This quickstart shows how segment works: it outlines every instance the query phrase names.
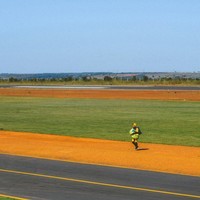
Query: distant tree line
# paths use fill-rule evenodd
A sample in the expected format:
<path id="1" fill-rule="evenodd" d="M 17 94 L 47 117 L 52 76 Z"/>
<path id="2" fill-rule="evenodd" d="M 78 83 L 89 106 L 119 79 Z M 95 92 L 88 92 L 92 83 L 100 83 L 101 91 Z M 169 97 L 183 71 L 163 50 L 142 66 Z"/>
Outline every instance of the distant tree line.
<path id="1" fill-rule="evenodd" d="M 154 78 L 143 75 L 143 76 L 122 77 L 114 77 L 106 75 L 100 79 L 95 77 L 89 76 L 82 76 L 78 77 L 69 76 L 61 78 L 54 78 L 56 77 L 48 78 L 30 78 L 26 79 L 24 78 L 20 78 L 10 77 L 6 79 L 4 78 L 0 78 L 0 82 L 3 83 L 35 83 L 33 84 L 42 83 L 47 83 L 45 84 L 52 83 L 66 83 L 81 84 L 85 83 L 90 84 L 88 83 L 95 84 L 135 84 L 133 83 L 141 84 L 145 83 L 154 84 L 180 84 L 187 83 L 196 84 L 200 84 L 200 78 L 195 78 L 175 77 L 160 77 Z"/>

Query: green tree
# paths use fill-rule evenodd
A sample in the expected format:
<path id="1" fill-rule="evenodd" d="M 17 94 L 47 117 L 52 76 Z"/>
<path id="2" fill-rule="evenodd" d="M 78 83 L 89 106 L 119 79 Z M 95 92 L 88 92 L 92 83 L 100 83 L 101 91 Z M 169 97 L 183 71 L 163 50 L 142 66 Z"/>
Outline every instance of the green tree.
<path id="1" fill-rule="evenodd" d="M 112 77 L 108 76 L 105 76 L 104 79 L 104 81 L 112 81 Z"/>

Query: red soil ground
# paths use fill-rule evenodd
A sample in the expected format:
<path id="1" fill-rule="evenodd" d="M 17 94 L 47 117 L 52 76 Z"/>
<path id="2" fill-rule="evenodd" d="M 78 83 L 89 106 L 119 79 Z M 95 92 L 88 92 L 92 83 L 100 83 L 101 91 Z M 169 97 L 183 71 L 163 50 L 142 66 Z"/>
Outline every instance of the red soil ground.
<path id="1" fill-rule="evenodd" d="M 116 99 L 150 99 L 171 100 L 181 100 L 200 101 L 200 91 L 158 91 L 156 90 L 152 91 L 146 90 L 142 91 L 124 90 L 97 90 L 89 89 L 91 90 L 81 89 L 34 89 L 4 88 L 0 88 L 0 95 L 11 96 L 20 96 L 41 97 L 46 97 L 67 98 L 95 98 Z"/>

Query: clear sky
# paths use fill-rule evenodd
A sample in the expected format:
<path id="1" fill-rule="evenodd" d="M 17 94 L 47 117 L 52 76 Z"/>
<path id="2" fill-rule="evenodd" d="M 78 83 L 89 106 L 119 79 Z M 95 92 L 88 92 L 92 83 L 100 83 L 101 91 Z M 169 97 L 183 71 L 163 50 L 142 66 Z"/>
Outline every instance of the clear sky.
<path id="1" fill-rule="evenodd" d="M 147 72 L 156 71 L 160 72 L 164 71 L 173 72 L 195 72 L 200 71 L 200 0 L 0 0 L 0 73 L 39 73 L 82 72 Z"/>

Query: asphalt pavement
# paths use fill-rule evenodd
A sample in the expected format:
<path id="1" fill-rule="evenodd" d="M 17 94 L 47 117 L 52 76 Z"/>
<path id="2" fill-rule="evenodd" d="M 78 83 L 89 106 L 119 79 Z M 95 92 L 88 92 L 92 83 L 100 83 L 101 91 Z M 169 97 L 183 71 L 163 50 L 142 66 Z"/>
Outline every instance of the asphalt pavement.
<path id="1" fill-rule="evenodd" d="M 37 89 L 103 89 L 122 90 L 157 90 L 182 91 L 192 91 L 190 90 L 200 91 L 200 86 L 167 86 L 141 85 L 135 85 L 137 86 L 132 85 L 126 86 L 127 85 L 122 86 L 108 85 L 97 86 L 99 85 L 94 86 L 90 85 L 86 86 L 76 85 L 72 86 L 68 85 L 39 85 L 35 86 L 23 85 L 0 85 L 0 88 L 18 88 Z"/>
<path id="2" fill-rule="evenodd" d="M 180 175 L 147 171 L 115 167 L 102 166 L 98 165 L 84 164 L 51 160 L 0 154 L 0 194 L 14 196 L 28 199 L 39 200 L 45 199 L 54 200 L 86 200 L 90 199 L 101 200 L 137 200 L 141 199 L 148 200 L 165 200 L 200 199 L 200 177 Z"/>

